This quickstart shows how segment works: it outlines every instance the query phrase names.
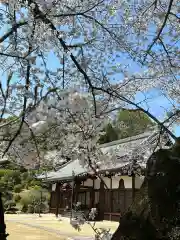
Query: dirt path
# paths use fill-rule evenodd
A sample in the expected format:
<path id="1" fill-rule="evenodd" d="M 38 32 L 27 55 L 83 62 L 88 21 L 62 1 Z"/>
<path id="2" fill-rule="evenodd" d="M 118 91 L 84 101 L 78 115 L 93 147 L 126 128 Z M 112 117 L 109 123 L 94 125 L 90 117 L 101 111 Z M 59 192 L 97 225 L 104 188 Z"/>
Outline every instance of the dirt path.
<path id="1" fill-rule="evenodd" d="M 21 223 L 11 222 L 7 222 L 7 233 L 10 235 L 6 238 L 9 240 L 46 240 L 66 240 L 66 238 L 58 235 L 54 233 L 51 233 L 41 229 L 37 229 L 33 227 L 27 226 Z"/>
<path id="2" fill-rule="evenodd" d="M 36 224 L 23 222 L 22 221 L 14 220 L 14 219 L 12 220 L 8 219 L 7 221 L 6 219 L 7 225 L 7 233 L 9 231 L 8 228 L 9 228 L 8 225 L 21 226 L 21 229 L 23 229 L 25 225 L 25 227 L 30 229 L 34 231 L 34 236 L 35 237 L 30 236 L 29 238 L 26 238 L 26 234 L 25 232 L 23 237 L 22 235 L 22 231 L 20 231 L 23 238 L 24 239 L 28 239 L 28 240 L 32 239 L 36 239 L 41 240 L 39 237 L 38 230 L 45 232 L 49 234 L 53 234 L 56 235 L 57 238 L 58 236 L 57 240 L 59 239 L 63 240 L 65 239 L 82 240 L 94 240 L 94 238 L 93 237 L 75 236 L 71 234 L 67 234 L 67 232 L 64 232 L 53 229 L 48 227 L 42 226 Z M 18 237 L 14 238 L 8 237 L 8 240 L 14 240 L 20 238 Z M 14 233 L 10 227 L 10 234 L 14 236 Z M 51 235 L 50 238 L 41 238 L 47 240 L 52 239 L 52 235 Z M 57 239 L 53 237 L 53 240 L 55 240 Z M 14 228 L 14 230 L 17 230 L 17 228 Z M 36 237 L 37 235 L 37 238 L 34 238 Z"/>

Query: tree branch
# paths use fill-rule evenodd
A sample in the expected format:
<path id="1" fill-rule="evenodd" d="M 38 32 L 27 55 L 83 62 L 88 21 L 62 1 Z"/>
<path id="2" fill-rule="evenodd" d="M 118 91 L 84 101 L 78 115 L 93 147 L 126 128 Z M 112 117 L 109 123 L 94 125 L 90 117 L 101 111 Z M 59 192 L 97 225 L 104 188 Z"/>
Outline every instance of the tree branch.
<path id="1" fill-rule="evenodd" d="M 9 142 L 9 143 L 2 156 L 3 158 L 8 151 L 11 146 L 15 140 L 21 132 L 21 128 L 22 129 L 25 118 L 26 109 L 27 105 L 27 97 L 25 93 L 24 97 L 23 110 L 21 121 L 21 122 L 18 129 L 13 137 Z M 30 83 L 30 70 L 31 68 L 29 62 L 28 62 L 26 74 L 26 81 L 25 88 L 26 92 L 28 91 Z"/>
<path id="2" fill-rule="evenodd" d="M 156 42 L 160 37 L 160 35 L 161 35 L 164 28 L 168 19 L 169 14 L 170 14 L 173 2 L 173 0 L 170 0 L 167 12 L 164 19 L 163 23 L 159 31 L 158 32 L 157 36 L 156 36 L 151 44 L 148 48 L 144 59 L 145 60 L 147 56 L 150 52 L 152 48 Z"/>
<path id="3" fill-rule="evenodd" d="M 16 30 L 22 26 L 26 25 L 29 23 L 27 22 L 20 22 L 12 26 L 12 28 L 4 35 L 0 38 L 0 43 L 4 42 L 9 36 L 13 34 Z"/>
<path id="4" fill-rule="evenodd" d="M 106 93 L 110 95 L 128 103 L 135 107 L 146 114 L 147 115 L 166 131 L 172 138 L 176 140 L 177 139 L 175 135 L 168 129 L 154 116 L 151 113 L 139 106 L 137 105 L 139 104 L 134 103 L 123 96 L 120 96 L 118 93 L 111 89 L 105 89 L 98 87 L 93 86 L 89 77 L 78 62 L 73 54 L 71 52 L 70 56 L 75 65 L 80 73 L 83 75 L 85 80 L 88 84 L 92 91 L 94 90 L 98 90 Z M 69 50 L 64 40 L 60 37 L 60 33 L 59 32 L 54 25 L 47 17 L 47 16 L 42 13 L 39 9 L 38 5 L 35 2 L 36 7 L 35 8 L 35 14 L 37 14 L 40 19 L 46 24 L 48 24 L 51 29 L 56 32 L 56 36 L 59 40 L 65 52 L 68 52 Z M 161 33 L 167 21 L 167 20 L 169 12 L 171 9 L 172 4 L 173 0 L 171 0 L 169 6 L 168 11 L 166 15 L 167 15 L 161 28 L 162 28 Z M 93 19 L 90 15 L 90 17 L 88 16 L 89 18 Z"/>

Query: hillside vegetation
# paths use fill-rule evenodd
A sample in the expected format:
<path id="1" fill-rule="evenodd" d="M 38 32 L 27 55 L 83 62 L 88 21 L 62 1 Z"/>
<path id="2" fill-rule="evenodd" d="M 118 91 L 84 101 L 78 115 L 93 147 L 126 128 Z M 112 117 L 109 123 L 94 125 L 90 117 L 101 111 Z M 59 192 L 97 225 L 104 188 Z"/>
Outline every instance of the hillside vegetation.
<path id="1" fill-rule="evenodd" d="M 15 213 L 19 211 L 31 213 L 38 212 L 38 213 L 43 212 L 48 212 L 48 207 L 49 195 L 47 187 L 42 185 L 41 181 L 36 180 L 35 176 L 36 172 L 34 171 L 28 171 L 22 167 L 18 167 L 13 164 L 8 164 L 0 169 L 0 190 L 3 194 L 3 201 L 6 214 L 7 213 Z"/>

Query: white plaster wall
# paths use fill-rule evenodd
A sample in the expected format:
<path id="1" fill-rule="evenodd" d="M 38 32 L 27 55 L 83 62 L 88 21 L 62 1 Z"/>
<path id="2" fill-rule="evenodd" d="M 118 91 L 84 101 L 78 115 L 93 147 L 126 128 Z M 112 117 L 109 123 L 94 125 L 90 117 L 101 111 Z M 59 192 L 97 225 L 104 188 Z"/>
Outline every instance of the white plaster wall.
<path id="1" fill-rule="evenodd" d="M 132 188 L 132 178 L 128 176 L 119 176 L 121 177 L 119 178 L 124 180 L 124 184 L 125 188 Z"/>
<path id="2" fill-rule="evenodd" d="M 91 179 L 86 179 L 88 180 L 84 181 L 83 186 L 85 186 L 92 187 L 93 185 L 93 180 Z"/>
<path id="3" fill-rule="evenodd" d="M 54 184 L 52 184 L 52 191 L 55 191 L 56 189 L 56 183 Z"/>
<path id="4" fill-rule="evenodd" d="M 93 185 L 93 180 L 91 179 L 86 179 L 88 180 L 84 181 L 83 186 L 85 186 L 92 187 Z M 100 179 L 95 179 L 94 182 L 94 187 L 95 189 L 99 189 L 100 187 Z"/>
<path id="5" fill-rule="evenodd" d="M 100 187 L 100 179 L 98 178 L 96 179 L 95 179 L 94 183 L 94 187 L 95 189 L 99 189 Z"/>
<path id="6" fill-rule="evenodd" d="M 128 176 L 114 176 L 112 179 L 112 187 L 113 189 L 117 189 L 119 187 L 119 183 L 120 179 L 123 179 L 124 180 L 124 184 L 125 188 L 132 188 L 132 178 Z M 142 178 L 138 177 L 136 177 L 135 180 L 135 188 L 140 188 L 142 184 L 143 180 Z M 94 187 L 95 189 L 99 189 L 100 188 L 100 184 L 101 180 L 98 178 L 96 179 L 95 179 L 94 183 Z M 84 183 L 83 185 L 86 186 L 93 186 L 93 180 L 89 179 L 87 179 Z M 102 177 L 103 181 L 104 181 L 108 188 L 110 188 L 110 179 L 107 177 Z"/>
<path id="7" fill-rule="evenodd" d="M 120 179 L 123 179 L 124 180 L 124 184 L 125 188 L 132 188 L 132 181 L 131 177 L 127 176 L 115 176 L 117 177 L 113 177 L 112 180 L 112 187 L 113 189 L 117 189 L 119 187 L 119 183 Z M 110 187 L 110 179 L 106 177 L 102 177 L 102 178 L 106 184 L 109 189 Z M 100 187 L 100 179 L 96 179 L 95 182 L 94 187 L 95 185 L 95 189 L 99 189 Z"/>
<path id="8" fill-rule="evenodd" d="M 122 178 L 119 176 L 114 176 L 112 179 L 112 189 L 117 189 L 119 186 L 119 180 Z"/>
<path id="9" fill-rule="evenodd" d="M 106 177 L 104 177 L 102 178 L 105 184 L 106 184 L 105 189 L 107 185 L 108 190 L 109 188 L 110 190 L 110 178 Z"/>

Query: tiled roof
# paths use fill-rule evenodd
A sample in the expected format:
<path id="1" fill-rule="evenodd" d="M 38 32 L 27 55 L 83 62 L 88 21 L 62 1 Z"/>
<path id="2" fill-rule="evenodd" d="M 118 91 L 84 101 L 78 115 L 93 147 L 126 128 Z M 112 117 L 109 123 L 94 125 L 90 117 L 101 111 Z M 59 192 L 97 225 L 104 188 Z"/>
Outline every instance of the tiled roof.
<path id="1" fill-rule="evenodd" d="M 48 175 L 44 174 L 41 175 L 37 178 L 47 178 L 48 181 L 54 181 L 59 179 L 62 180 L 67 180 L 72 179 L 74 173 L 74 176 L 80 175 L 87 172 L 89 170 L 80 165 L 79 160 L 72 160 L 74 161 L 70 161 L 64 164 L 59 170 L 55 172 L 50 172 L 46 174 Z"/>
<path id="2" fill-rule="evenodd" d="M 100 147 L 103 152 L 103 153 L 107 153 L 111 152 L 115 153 L 116 157 L 113 162 L 107 162 L 107 159 L 104 159 L 104 162 L 98 167 L 102 170 L 116 169 L 123 168 L 127 168 L 131 167 L 132 163 L 131 164 L 130 159 L 128 156 L 130 152 L 135 153 L 133 154 L 138 154 L 139 150 L 142 154 L 144 150 L 144 155 L 147 154 L 150 147 L 151 146 L 153 147 L 157 140 L 159 136 L 159 133 L 155 132 L 145 132 L 145 133 L 119 140 L 104 144 L 101 144 Z M 79 160 L 74 160 L 76 161 L 71 161 L 63 165 L 62 166 L 58 171 L 54 172 L 49 172 L 46 176 L 44 175 L 39 176 L 39 178 L 46 178 L 47 181 L 64 180 L 72 179 L 72 173 L 73 171 L 75 176 L 81 175 L 91 171 L 93 171 L 82 166 L 79 162 Z M 145 167 L 144 160 L 140 159 L 138 159 L 137 164 L 142 167 Z M 164 145 L 169 139 L 165 134 L 164 141 Z"/>

